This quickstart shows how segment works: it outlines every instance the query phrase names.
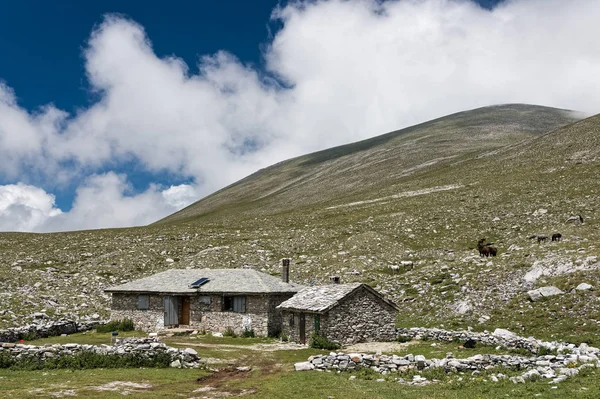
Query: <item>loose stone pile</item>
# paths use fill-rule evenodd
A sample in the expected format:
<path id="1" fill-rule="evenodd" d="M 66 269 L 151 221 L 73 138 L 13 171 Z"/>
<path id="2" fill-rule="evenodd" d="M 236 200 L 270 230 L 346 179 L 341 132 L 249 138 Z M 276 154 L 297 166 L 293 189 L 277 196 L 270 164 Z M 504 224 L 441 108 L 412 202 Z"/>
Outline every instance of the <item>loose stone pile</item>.
<path id="1" fill-rule="evenodd" d="M 63 334 L 71 334 L 90 330 L 95 328 L 99 325 L 105 323 L 105 321 L 96 320 L 92 321 L 76 321 L 65 319 L 50 321 L 44 320 L 43 316 L 35 319 L 36 323 L 19 327 L 15 327 L 4 330 L 0 330 L 0 342 L 15 342 L 25 338 L 30 339 L 45 338 L 51 336 L 59 336 Z"/>
<path id="2" fill-rule="evenodd" d="M 198 368 L 200 364 L 200 359 L 197 353 L 194 349 L 188 348 L 184 350 L 170 347 L 152 338 L 143 338 L 141 339 L 128 339 L 118 340 L 115 345 L 99 345 L 67 344 L 61 345 L 57 344 L 51 345 L 39 346 L 9 343 L 0 344 L 0 355 L 7 354 L 18 359 L 25 359 L 29 358 L 43 361 L 51 358 L 54 359 L 66 356 L 71 356 L 87 352 L 104 355 L 141 355 L 150 359 L 157 355 L 165 353 L 169 355 L 171 361 L 170 366 L 176 368 Z"/>
<path id="3" fill-rule="evenodd" d="M 465 342 L 471 340 L 477 343 L 481 343 L 485 345 L 494 346 L 511 349 L 524 349 L 536 354 L 541 347 L 552 352 L 557 351 L 558 353 L 565 352 L 571 352 L 577 347 L 573 344 L 558 342 L 550 342 L 539 340 L 533 337 L 526 338 L 517 335 L 505 329 L 497 329 L 492 333 L 487 332 L 457 331 L 452 331 L 432 328 L 397 328 L 397 336 L 404 337 L 414 339 L 422 339 L 427 338 L 435 341 L 458 342 Z"/>

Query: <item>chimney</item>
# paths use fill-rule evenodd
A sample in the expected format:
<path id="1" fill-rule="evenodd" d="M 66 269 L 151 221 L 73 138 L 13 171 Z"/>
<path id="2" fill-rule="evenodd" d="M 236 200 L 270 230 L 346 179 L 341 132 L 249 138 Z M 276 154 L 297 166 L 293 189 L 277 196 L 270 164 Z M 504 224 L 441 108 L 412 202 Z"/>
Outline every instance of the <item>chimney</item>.
<path id="1" fill-rule="evenodd" d="M 285 257 L 282 261 L 282 273 L 281 278 L 282 276 L 282 281 L 286 283 L 289 283 L 289 271 L 290 259 L 286 258 Z"/>
<path id="2" fill-rule="evenodd" d="M 330 276 L 330 282 L 333 284 L 340 284 L 341 280 L 340 276 Z"/>

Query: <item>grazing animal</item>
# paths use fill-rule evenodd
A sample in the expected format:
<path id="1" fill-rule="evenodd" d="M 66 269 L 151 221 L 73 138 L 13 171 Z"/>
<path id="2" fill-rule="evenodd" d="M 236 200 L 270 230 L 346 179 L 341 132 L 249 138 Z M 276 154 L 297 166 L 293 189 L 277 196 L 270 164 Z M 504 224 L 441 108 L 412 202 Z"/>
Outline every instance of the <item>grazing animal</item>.
<path id="1" fill-rule="evenodd" d="M 532 239 L 537 239 L 538 243 L 544 242 L 546 241 L 548 237 L 545 235 L 532 235 L 527 238 Z"/>
<path id="2" fill-rule="evenodd" d="M 554 241 L 560 241 L 562 237 L 563 236 L 559 233 L 556 233 L 552 235 L 551 240 Z"/>
<path id="3" fill-rule="evenodd" d="M 482 244 L 485 242 L 485 238 L 481 238 L 483 239 L 478 240 L 478 244 L 477 246 L 480 256 L 484 256 L 487 257 L 492 256 L 496 256 L 497 254 L 497 248 L 491 247 L 492 243 Z"/>

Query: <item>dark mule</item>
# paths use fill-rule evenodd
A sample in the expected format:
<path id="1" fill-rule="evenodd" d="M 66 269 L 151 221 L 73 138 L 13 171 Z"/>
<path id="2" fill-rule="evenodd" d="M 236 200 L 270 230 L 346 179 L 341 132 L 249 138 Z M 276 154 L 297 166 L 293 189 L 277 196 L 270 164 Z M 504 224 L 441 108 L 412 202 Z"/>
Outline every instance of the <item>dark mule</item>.
<path id="1" fill-rule="evenodd" d="M 562 237 L 563 236 L 559 233 L 556 233 L 552 235 L 551 240 L 552 241 L 560 241 Z"/>

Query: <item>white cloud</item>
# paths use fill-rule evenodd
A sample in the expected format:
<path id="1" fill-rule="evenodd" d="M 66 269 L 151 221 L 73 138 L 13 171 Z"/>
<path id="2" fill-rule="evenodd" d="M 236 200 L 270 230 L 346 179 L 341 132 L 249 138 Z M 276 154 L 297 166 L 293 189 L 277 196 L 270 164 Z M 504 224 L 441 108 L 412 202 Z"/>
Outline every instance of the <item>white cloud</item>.
<path id="1" fill-rule="evenodd" d="M 197 199 L 197 194 L 193 186 L 185 185 L 172 186 L 163 190 L 158 186 L 152 185 L 144 192 L 132 195 L 131 188 L 127 183 L 125 176 L 110 172 L 102 175 L 93 175 L 87 178 L 77 190 L 72 209 L 65 213 L 55 207 L 55 197 L 40 188 L 23 184 L 0 186 L 0 231 L 59 231 L 143 225 L 149 224 L 178 210 Z"/>
<path id="2" fill-rule="evenodd" d="M 55 207 L 55 199 L 54 195 L 46 193 L 43 189 L 20 183 L 16 184 L 0 186 L 0 231 L 30 231 L 35 230 L 43 223 L 50 218 L 56 217 L 61 214 L 61 210 Z"/>
<path id="3" fill-rule="evenodd" d="M 273 13 L 284 24 L 265 51 L 267 75 L 241 63 L 226 51 L 201 58 L 197 73 L 177 57 L 159 58 L 153 53 L 150 41 L 140 24 L 118 17 L 109 17 L 94 30 L 84 54 L 89 81 L 101 100 L 71 117 L 49 105 L 33 115 L 18 106 L 9 87 L 0 85 L 0 176 L 29 179 L 31 174 L 50 175 L 58 182 L 68 181 L 135 157 L 150 171 L 167 171 L 194 179 L 198 197 L 211 192 L 259 168 L 296 155 L 376 135 L 447 114 L 484 105 L 513 102 L 533 103 L 596 113 L 600 111 L 600 49 L 595 42 L 600 35 L 600 3 L 596 0 L 509 0 L 489 12 L 468 1 L 437 0 L 380 2 L 373 0 L 334 0 L 291 4 Z M 106 226 L 102 219 L 91 214 L 94 208 L 84 215 L 94 223 L 81 220 L 81 228 Z M 130 224 L 149 219 L 145 216 L 129 217 L 127 212 L 114 210 Z M 136 199 L 144 209 L 146 197 L 159 192 L 153 189 Z M 82 187 L 78 199 L 90 190 L 97 192 L 106 186 Z M 118 184 L 111 184 L 113 197 L 118 197 Z M 272 76 L 285 84 L 281 87 Z"/>

